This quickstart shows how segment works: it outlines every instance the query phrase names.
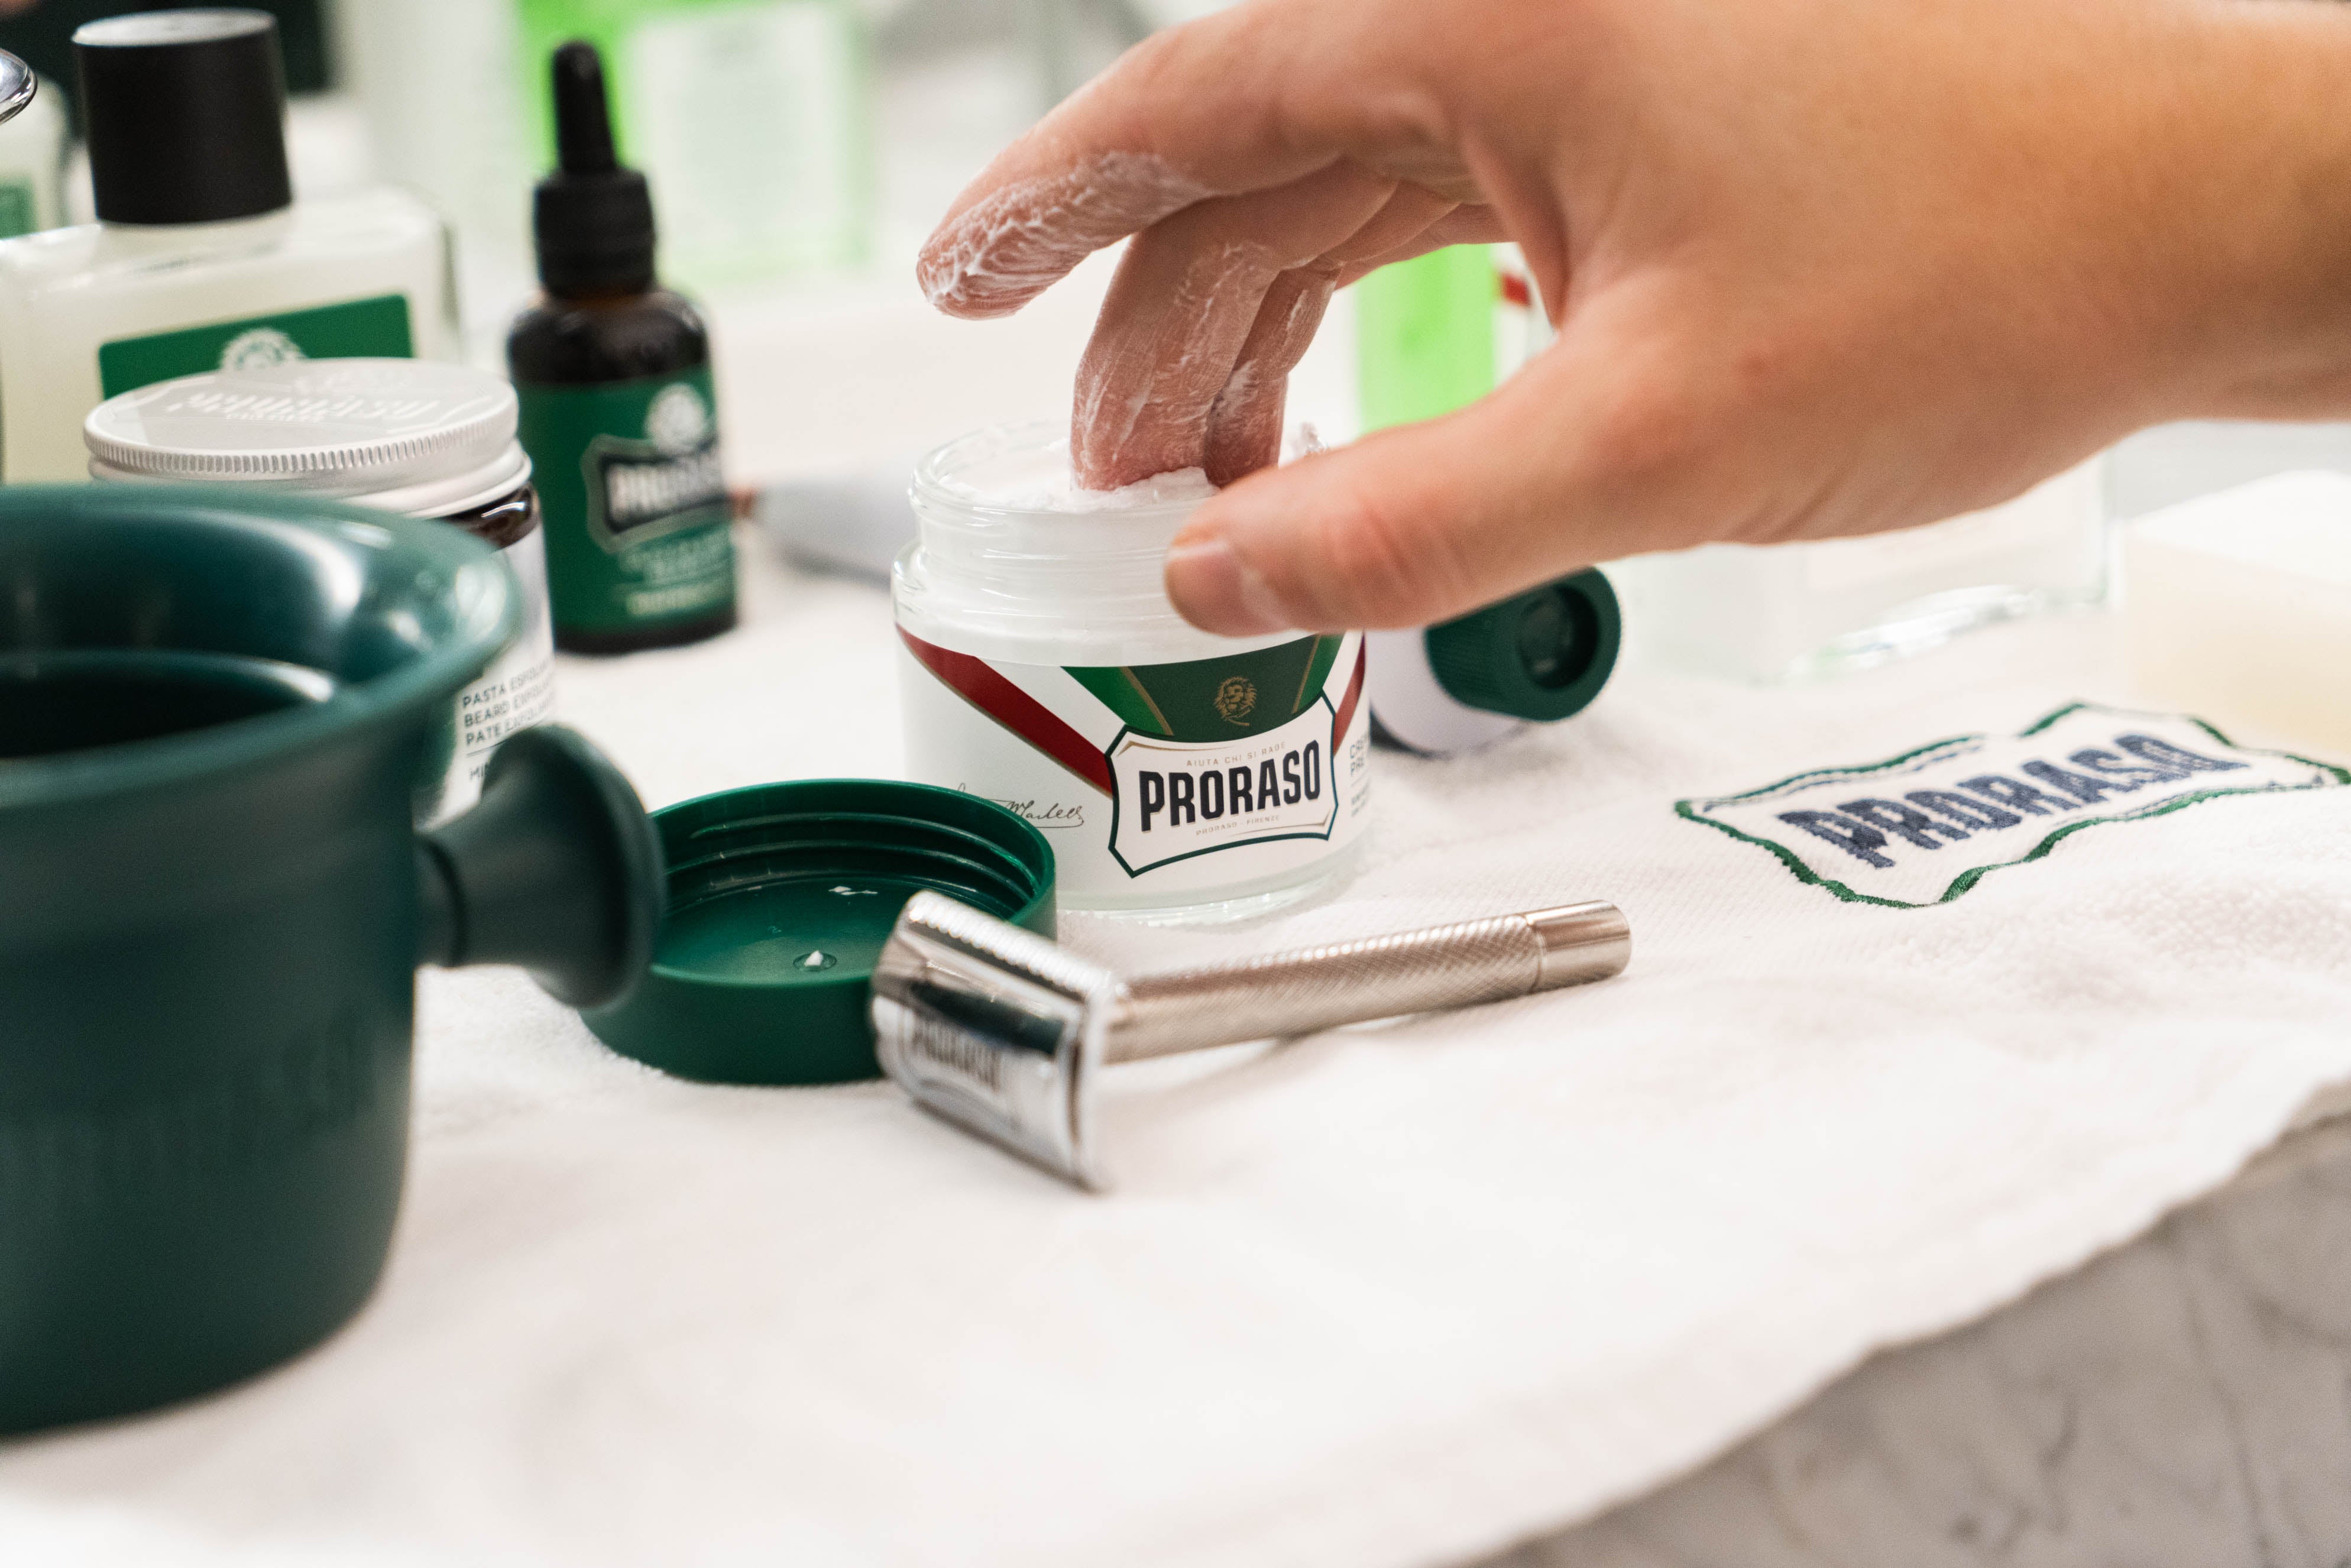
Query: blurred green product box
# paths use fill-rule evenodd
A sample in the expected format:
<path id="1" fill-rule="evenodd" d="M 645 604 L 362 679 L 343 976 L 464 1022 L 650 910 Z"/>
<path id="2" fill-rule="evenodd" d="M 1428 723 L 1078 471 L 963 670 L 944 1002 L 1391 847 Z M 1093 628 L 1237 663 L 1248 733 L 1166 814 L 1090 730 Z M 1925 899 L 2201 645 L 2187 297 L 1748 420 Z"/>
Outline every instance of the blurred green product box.
<path id="1" fill-rule="evenodd" d="M 855 0 L 517 0 L 527 120 L 539 129 L 539 163 L 551 158 L 546 62 L 556 46 L 577 37 L 597 44 L 606 60 L 621 157 L 649 174 L 658 193 L 664 273 L 704 289 L 858 267 L 870 258 L 875 186 L 870 61 Z"/>

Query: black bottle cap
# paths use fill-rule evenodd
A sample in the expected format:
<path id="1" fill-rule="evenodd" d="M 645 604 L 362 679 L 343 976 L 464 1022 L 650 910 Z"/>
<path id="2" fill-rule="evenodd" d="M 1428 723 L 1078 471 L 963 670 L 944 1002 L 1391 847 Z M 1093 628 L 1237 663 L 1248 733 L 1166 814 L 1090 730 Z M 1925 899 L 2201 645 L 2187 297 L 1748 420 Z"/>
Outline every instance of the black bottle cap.
<path id="1" fill-rule="evenodd" d="M 145 12 L 88 23 L 73 35 L 97 215 L 107 222 L 154 225 L 218 222 L 256 215 L 287 207 L 292 199 L 284 134 L 285 82 L 277 23 L 269 14 L 240 8 Z"/>
<path id="2" fill-rule="evenodd" d="M 559 167 L 536 186 L 534 222 L 540 280 L 549 294 L 559 296 L 641 293 L 653 287 L 655 232 L 649 188 L 643 173 L 621 167 L 615 156 L 601 59 L 593 45 L 575 40 L 558 47 L 550 61 Z"/>

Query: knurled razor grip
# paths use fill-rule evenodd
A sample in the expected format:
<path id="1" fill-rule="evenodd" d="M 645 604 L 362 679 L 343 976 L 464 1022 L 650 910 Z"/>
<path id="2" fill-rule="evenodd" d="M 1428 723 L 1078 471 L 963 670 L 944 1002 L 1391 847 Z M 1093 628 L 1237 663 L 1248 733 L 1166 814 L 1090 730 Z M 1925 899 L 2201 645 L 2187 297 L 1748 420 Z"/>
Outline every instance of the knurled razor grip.
<path id="1" fill-rule="evenodd" d="M 872 1011 L 881 1065 L 923 1108 L 1091 1191 L 1105 1186 L 1092 1145 L 1090 1096 L 1102 1067 L 1241 1041 L 1302 1035 L 1350 1023 L 1473 1006 L 1611 977 L 1627 967 L 1630 927 L 1614 905 L 1595 902 L 1500 916 L 1126 979 L 1043 938 L 934 892 L 923 892 L 907 904 L 874 969 Z"/>

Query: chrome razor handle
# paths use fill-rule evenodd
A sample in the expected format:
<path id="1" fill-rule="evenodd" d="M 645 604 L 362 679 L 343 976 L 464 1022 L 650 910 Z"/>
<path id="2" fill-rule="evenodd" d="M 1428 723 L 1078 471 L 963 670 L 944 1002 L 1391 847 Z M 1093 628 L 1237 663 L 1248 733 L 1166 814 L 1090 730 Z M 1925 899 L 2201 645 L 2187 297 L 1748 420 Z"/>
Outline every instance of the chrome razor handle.
<path id="1" fill-rule="evenodd" d="M 1516 914 L 1139 977 L 1126 982 L 1120 1012 L 1108 1030 L 1105 1061 L 1119 1063 L 1258 1039 L 1290 1037 L 1368 1020 L 1476 1006 L 1612 977 L 1625 968 L 1630 957 L 1630 927 L 1614 905 L 1595 902 L 1525 914 Z"/>
<path id="2" fill-rule="evenodd" d="M 924 1108 L 1090 1190 L 1103 1186 L 1091 1140 L 1090 1087 L 1103 1065 L 1414 1013 L 1478 1005 L 1615 976 L 1630 960 L 1630 929 L 1615 907 L 1600 902 L 1502 916 L 1123 980 L 1032 934 L 934 893 L 909 901 L 874 971 L 873 1017 L 883 1068 Z"/>

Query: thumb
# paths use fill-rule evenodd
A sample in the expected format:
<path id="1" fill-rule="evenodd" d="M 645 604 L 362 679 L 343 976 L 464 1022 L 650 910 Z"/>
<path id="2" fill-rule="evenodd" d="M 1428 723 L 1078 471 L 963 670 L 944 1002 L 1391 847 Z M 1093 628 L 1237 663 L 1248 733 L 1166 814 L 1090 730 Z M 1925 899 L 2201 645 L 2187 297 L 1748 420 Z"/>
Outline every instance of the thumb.
<path id="1" fill-rule="evenodd" d="M 1644 522 L 1661 512 L 1697 422 L 1678 418 L 1665 400 L 1636 393 L 1623 372 L 1594 374 L 1563 339 L 1501 388 L 1472 406 L 1437 420 L 1377 433 L 1351 446 L 1252 475 L 1205 504 L 1171 545 L 1165 578 L 1178 612 L 1204 630 L 1230 635 L 1427 625 L 1590 565 L 1664 544 Z"/>

